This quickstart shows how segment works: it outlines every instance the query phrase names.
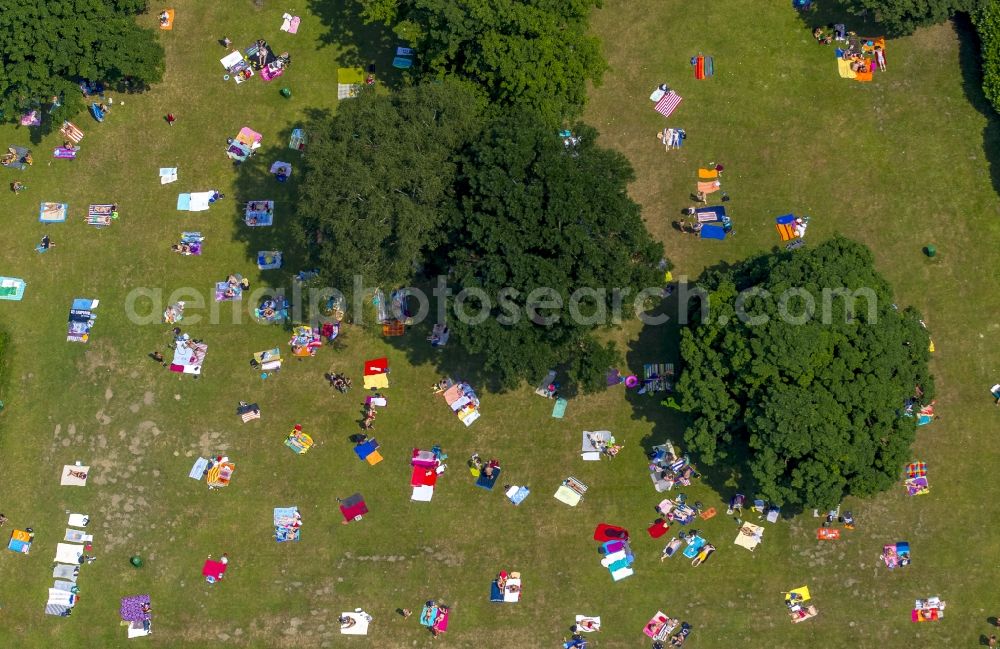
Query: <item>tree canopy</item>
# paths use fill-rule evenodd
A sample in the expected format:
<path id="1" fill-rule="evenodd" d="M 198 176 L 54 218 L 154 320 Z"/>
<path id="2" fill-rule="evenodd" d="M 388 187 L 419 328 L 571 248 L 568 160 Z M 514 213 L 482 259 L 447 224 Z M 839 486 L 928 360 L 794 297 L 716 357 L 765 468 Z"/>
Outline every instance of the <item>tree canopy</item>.
<path id="1" fill-rule="evenodd" d="M 863 496 L 885 489 L 897 478 L 914 436 L 915 420 L 900 415 L 904 402 L 920 388 L 926 400 L 933 396 L 933 383 L 927 369 L 929 339 L 916 310 L 895 310 L 890 286 L 874 269 L 871 252 L 861 244 L 838 237 L 811 249 L 754 258 L 735 266 L 708 270 L 699 282 L 711 298 L 707 317 L 700 311 L 681 333 L 682 374 L 676 386 L 681 408 L 693 417 L 684 439 L 705 464 L 745 462 L 762 495 L 776 503 L 815 507 L 835 506 L 847 494 Z M 814 296 L 816 312 L 810 318 L 801 318 L 808 306 L 805 294 Z M 830 307 L 823 314 L 824 290 Z"/>
<path id="2" fill-rule="evenodd" d="M 615 306 L 614 288 L 632 292 L 622 305 L 622 318 L 633 316 L 632 297 L 642 289 L 662 283 L 656 265 L 662 257 L 662 246 L 652 240 L 641 219 L 639 206 L 628 197 L 626 187 L 634 173 L 622 154 L 596 146 L 596 131 L 580 124 L 574 129 L 581 142 L 570 149 L 548 127 L 529 112 L 512 111 L 493 121 L 463 157 L 457 189 L 461 214 L 447 241 L 451 280 L 460 308 L 473 315 L 484 309 L 490 316 L 480 323 L 463 322 L 460 317 L 450 323 L 454 338 L 470 353 L 484 354 L 486 369 L 494 371 L 505 385 L 512 386 L 522 379 L 536 380 L 550 366 L 575 355 L 595 327 L 608 323 Z M 547 308 L 553 300 L 563 304 L 563 308 Z M 466 301 L 459 297 L 464 291 L 470 295 Z"/>
<path id="3" fill-rule="evenodd" d="M 982 83 L 984 94 L 996 110 L 1000 111 L 1000 0 L 984 0 L 981 6 L 970 14 L 981 42 L 982 71 L 983 79 Z"/>
<path id="4" fill-rule="evenodd" d="M 350 296 L 355 276 L 360 276 L 367 286 L 392 288 L 409 283 L 428 249 L 444 239 L 443 225 L 456 214 L 454 187 L 458 152 L 478 131 L 483 102 L 464 83 L 449 80 L 441 84 L 421 84 L 387 96 L 368 91 L 340 105 L 336 116 L 320 118 L 308 127 L 311 138 L 295 225 L 297 236 L 330 285 Z"/>
<path id="5" fill-rule="evenodd" d="M 558 124 L 565 118 L 577 115 L 585 102 L 587 80 L 598 84 L 606 65 L 601 55 L 599 40 L 588 34 L 588 17 L 600 0 L 472 0 L 457 3 L 451 0 L 359 0 L 366 20 L 386 23 L 417 50 L 417 67 L 434 76 L 454 75 L 470 80 L 485 89 L 491 99 L 505 105 L 518 103 L 528 105 L 550 124 Z"/>
<path id="6" fill-rule="evenodd" d="M 69 115 L 83 107 L 76 84 L 82 79 L 117 83 L 129 78 L 134 89 L 162 80 L 164 52 L 153 31 L 138 26 L 132 14 L 145 9 L 145 0 L 117 0 L 110 2 L 95 0 L 62 0 L 58 2 L 39 2 L 32 0 L 5 0 L 0 15 L 0 109 L 6 120 L 16 119 L 22 111 L 49 101 L 52 96 L 63 96 L 62 112 Z"/>
<path id="7" fill-rule="evenodd" d="M 896 36 L 910 34 L 919 27 L 940 23 L 948 19 L 957 12 L 969 11 L 979 4 L 979 0 L 842 0 L 843 4 L 849 9 L 859 13 L 863 11 L 868 12 L 885 28 L 887 35 Z"/>

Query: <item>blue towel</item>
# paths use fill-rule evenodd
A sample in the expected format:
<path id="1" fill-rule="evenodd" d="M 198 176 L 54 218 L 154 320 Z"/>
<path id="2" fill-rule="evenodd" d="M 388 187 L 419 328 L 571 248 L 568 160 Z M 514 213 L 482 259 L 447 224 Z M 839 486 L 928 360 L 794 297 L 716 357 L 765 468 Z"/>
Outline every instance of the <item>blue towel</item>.
<path id="1" fill-rule="evenodd" d="M 363 460 L 379 448 L 379 446 L 376 440 L 372 439 L 356 446 L 354 450 L 358 457 Z"/>
<path id="2" fill-rule="evenodd" d="M 503 594 L 496 581 L 491 582 L 490 602 L 503 602 Z"/>
<path id="3" fill-rule="evenodd" d="M 176 210 L 183 211 L 189 211 L 190 208 L 191 196 L 189 193 L 183 193 L 178 195 L 177 206 Z"/>
<path id="4" fill-rule="evenodd" d="M 495 467 L 492 476 L 487 476 L 485 472 L 481 472 L 479 477 L 476 482 L 476 486 L 483 488 L 487 490 L 492 490 L 501 472 L 500 467 Z"/>
<path id="5" fill-rule="evenodd" d="M 701 229 L 700 236 L 703 239 L 725 240 L 726 236 L 725 228 L 721 225 L 711 224 L 704 224 Z"/>

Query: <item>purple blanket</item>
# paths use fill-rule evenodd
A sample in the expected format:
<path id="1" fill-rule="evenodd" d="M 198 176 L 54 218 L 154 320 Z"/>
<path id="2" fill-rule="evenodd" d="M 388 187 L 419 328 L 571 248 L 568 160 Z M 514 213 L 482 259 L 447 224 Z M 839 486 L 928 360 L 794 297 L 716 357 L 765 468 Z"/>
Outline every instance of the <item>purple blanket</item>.
<path id="1" fill-rule="evenodd" d="M 133 622 L 141 622 L 150 618 L 151 614 L 142 612 L 142 606 L 145 604 L 150 604 L 151 600 L 149 595 L 135 595 L 121 598 L 121 606 L 120 613 L 122 620 Z"/>

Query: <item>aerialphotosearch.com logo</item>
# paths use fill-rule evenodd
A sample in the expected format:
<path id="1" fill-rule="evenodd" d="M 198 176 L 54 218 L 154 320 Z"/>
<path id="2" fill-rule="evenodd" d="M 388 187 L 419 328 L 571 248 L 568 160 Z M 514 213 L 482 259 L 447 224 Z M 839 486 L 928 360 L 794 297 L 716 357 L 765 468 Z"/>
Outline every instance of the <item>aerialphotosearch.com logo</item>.
<path id="1" fill-rule="evenodd" d="M 455 293 L 444 276 L 438 276 L 430 297 L 419 287 L 407 287 L 382 295 L 382 317 L 418 325 L 432 315 L 436 323 L 460 322 L 473 327 L 493 317 L 502 325 L 515 325 L 525 319 L 539 326 L 552 326 L 564 318 L 579 326 L 618 325 L 634 314 L 644 325 L 665 325 L 673 315 L 681 326 L 692 321 L 711 323 L 711 298 L 705 290 L 681 276 L 675 287 L 647 287 L 636 292 L 628 288 L 580 287 L 567 297 L 550 287 L 537 287 L 526 293 L 508 286 L 492 296 L 480 288 L 465 288 Z M 350 300 L 337 288 L 308 286 L 294 281 L 290 290 L 266 287 L 240 293 L 238 299 L 216 300 L 216 291 L 184 286 L 168 292 L 161 288 L 136 287 L 127 294 L 124 307 L 129 321 L 139 326 L 162 322 L 165 309 L 182 301 L 186 325 L 261 322 L 250 315 L 263 301 L 276 298 L 287 301 L 290 322 L 321 323 L 333 320 L 337 310 L 350 322 L 361 326 L 373 313 L 372 304 L 377 288 L 365 286 L 362 276 L 354 276 Z M 775 317 L 759 308 L 762 303 L 774 300 L 778 319 L 797 326 L 818 319 L 821 324 L 830 324 L 837 318 L 851 323 L 856 318 L 858 302 L 863 301 L 868 324 L 877 321 L 877 295 L 873 289 L 823 288 L 818 292 L 794 286 L 776 295 L 757 287 L 740 292 L 727 314 L 718 316 L 716 323 L 724 326 L 734 319 L 749 326 L 762 326 Z"/>

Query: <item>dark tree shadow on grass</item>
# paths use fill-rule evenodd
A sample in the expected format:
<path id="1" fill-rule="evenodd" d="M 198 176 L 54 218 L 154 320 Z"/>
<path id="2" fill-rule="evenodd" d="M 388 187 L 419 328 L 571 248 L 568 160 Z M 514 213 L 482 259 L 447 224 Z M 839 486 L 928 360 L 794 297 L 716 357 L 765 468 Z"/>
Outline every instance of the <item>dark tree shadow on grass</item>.
<path id="1" fill-rule="evenodd" d="M 467 353 L 453 336 L 445 347 L 433 347 L 429 340 L 434 325 L 437 321 L 437 304 L 432 292 L 433 284 L 429 277 L 412 284 L 427 296 L 429 301 L 429 313 L 423 320 L 407 327 L 404 335 L 385 338 L 386 342 L 395 349 L 404 352 L 408 362 L 415 366 L 429 364 L 433 366 L 438 374 L 467 382 L 476 390 L 484 390 L 494 393 L 504 392 L 504 388 L 498 380 L 496 373 L 485 371 L 483 356 Z M 384 287 L 387 299 L 391 290 Z"/>
<path id="2" fill-rule="evenodd" d="M 626 398 L 632 409 L 634 419 L 653 423 L 652 431 L 640 441 L 643 452 L 650 453 L 654 447 L 669 440 L 683 453 L 687 453 L 700 474 L 702 481 L 725 501 L 735 492 L 744 493 L 751 501 L 758 490 L 758 485 L 746 467 L 749 451 L 736 447 L 726 459 L 711 466 L 701 463 L 696 453 L 690 453 L 685 445 L 684 431 L 691 422 L 690 415 L 668 406 L 671 393 L 641 394 L 635 389 L 627 391 Z M 698 308 L 698 298 L 690 298 L 685 305 L 680 303 L 679 298 L 688 293 L 676 289 L 671 296 L 665 299 L 651 315 L 656 316 L 668 316 L 669 320 L 663 324 L 646 324 L 627 351 L 626 360 L 629 371 L 641 376 L 643 365 L 650 363 L 674 363 L 676 380 L 684 370 L 679 347 L 681 330 L 690 319 L 682 318 L 681 309 Z"/>
<path id="3" fill-rule="evenodd" d="M 381 82 L 391 88 L 397 88 L 404 82 L 404 76 L 391 65 L 395 55 L 395 49 L 398 39 L 389 28 L 379 23 L 367 24 L 360 16 L 360 5 L 354 0 L 310 0 L 309 5 L 312 12 L 318 16 L 327 30 L 320 38 L 324 44 L 339 46 L 342 50 L 338 60 L 341 67 L 359 67 L 367 69 L 369 65 L 375 64 L 376 75 Z"/>
<path id="4" fill-rule="evenodd" d="M 1000 193 L 1000 117 L 985 95 L 982 88 L 982 67 L 979 38 L 968 16 L 960 13 L 953 21 L 959 40 L 959 63 L 963 80 L 963 90 L 970 104 L 986 118 L 987 124 L 983 131 L 983 150 L 987 162 L 994 192 Z"/>
<path id="5" fill-rule="evenodd" d="M 850 11 L 841 3 L 834 0 L 822 0 L 813 3 L 811 10 L 797 11 L 800 19 L 810 32 L 817 27 L 831 27 L 835 24 L 844 24 L 847 30 L 855 32 L 860 36 L 866 36 L 871 37 L 883 35 L 883 29 L 868 13 L 857 14 Z"/>

